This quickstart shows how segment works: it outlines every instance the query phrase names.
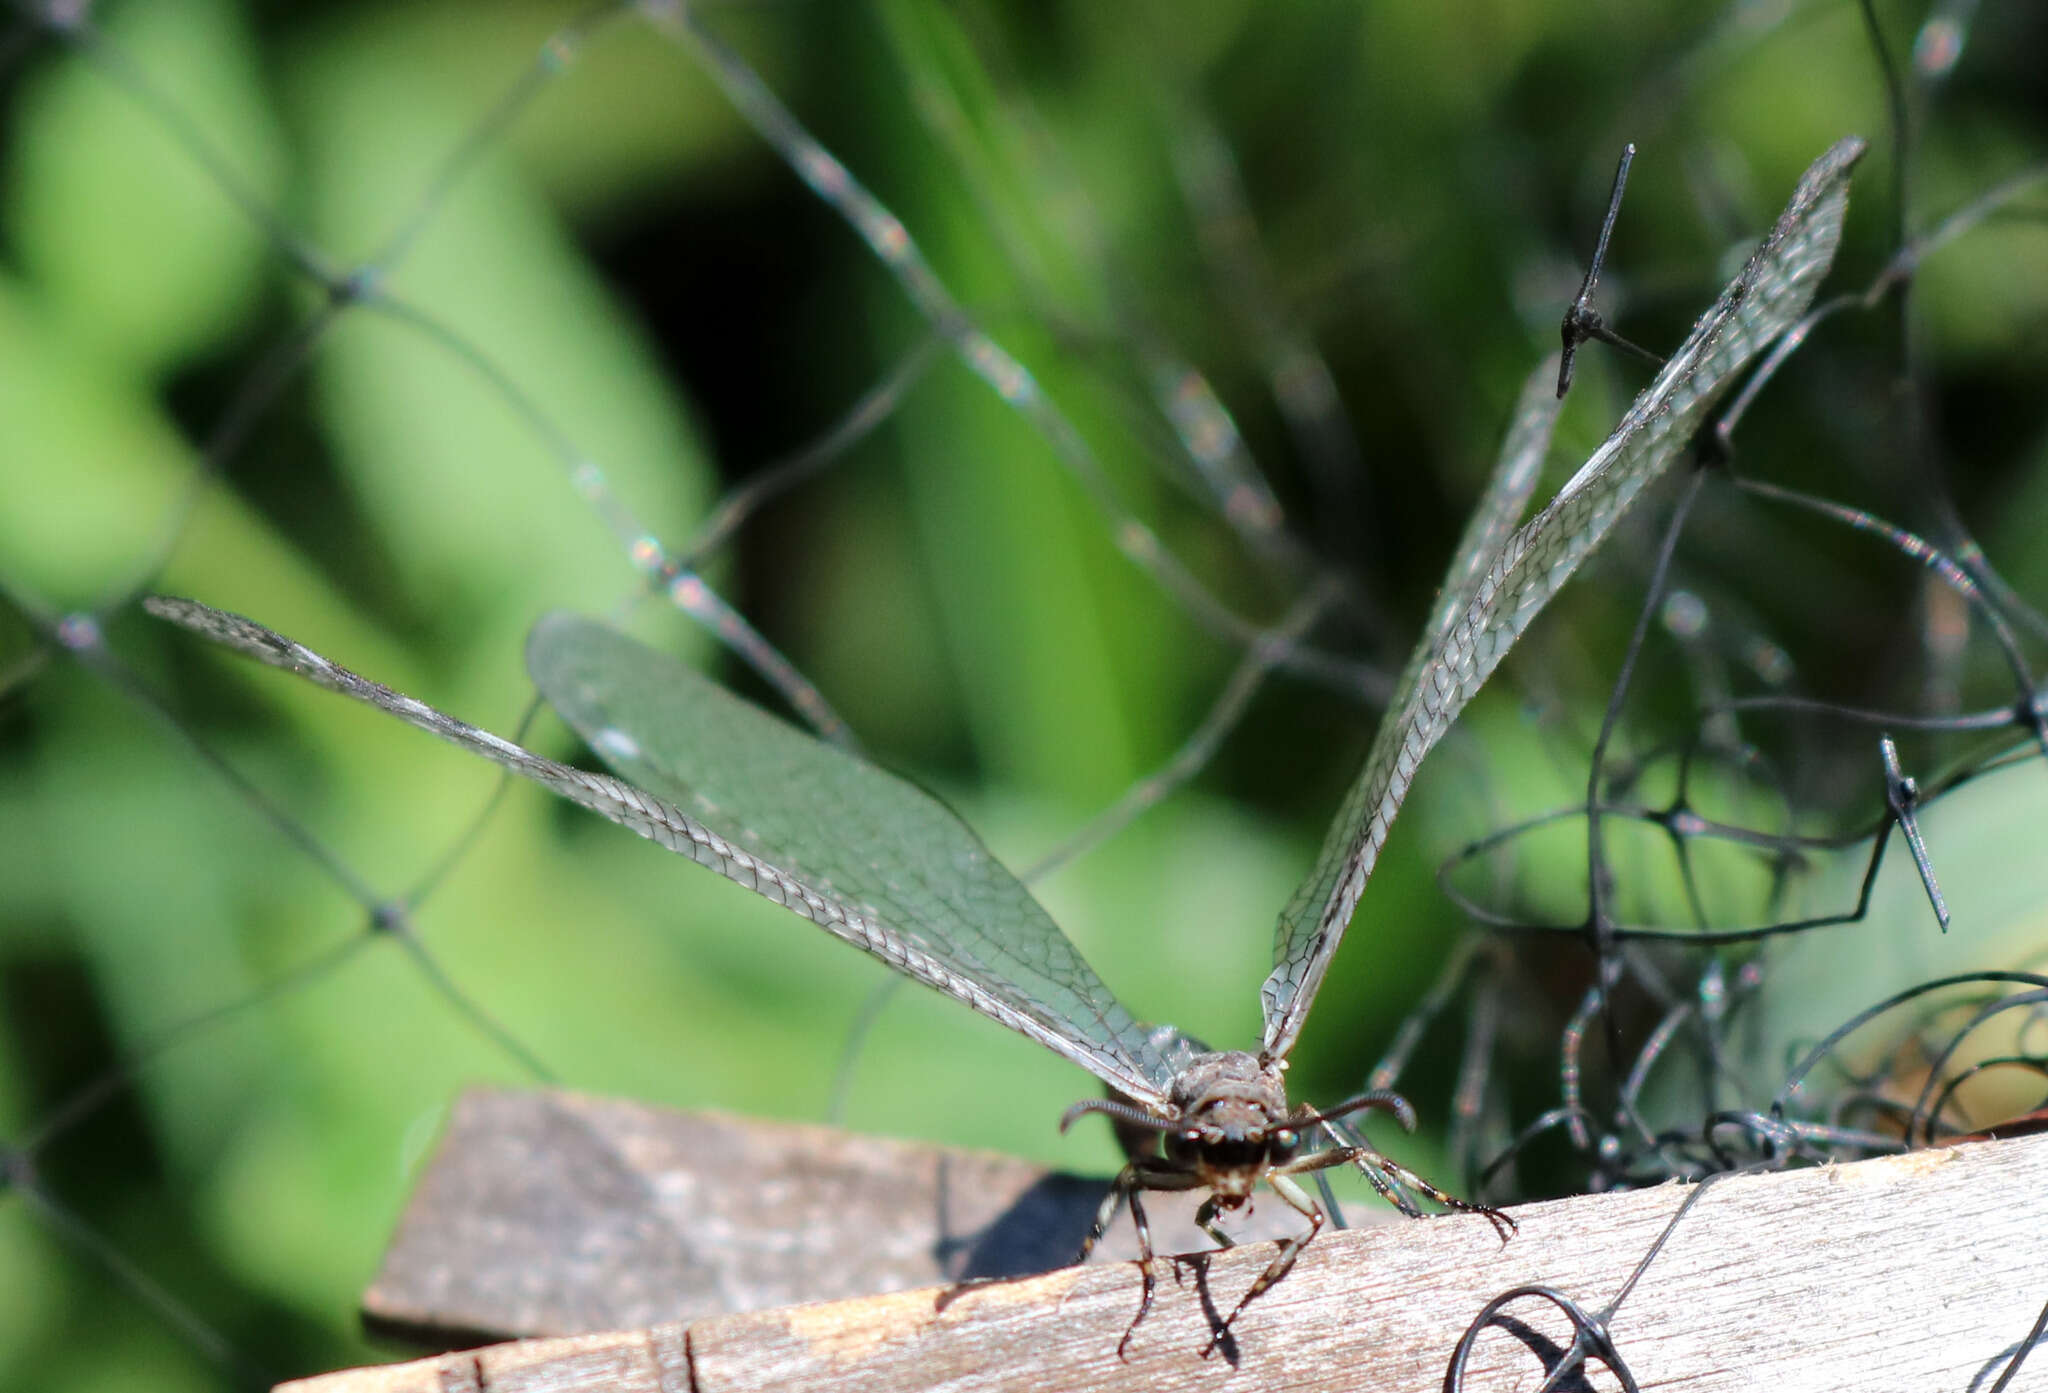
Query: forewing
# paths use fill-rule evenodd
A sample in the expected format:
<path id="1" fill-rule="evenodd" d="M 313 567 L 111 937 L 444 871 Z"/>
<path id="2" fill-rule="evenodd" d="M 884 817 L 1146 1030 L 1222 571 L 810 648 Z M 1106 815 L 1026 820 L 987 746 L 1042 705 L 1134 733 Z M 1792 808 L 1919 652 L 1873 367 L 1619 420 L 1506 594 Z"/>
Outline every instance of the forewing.
<path id="1" fill-rule="evenodd" d="M 1463 603 L 1433 617 L 1313 869 L 1281 914 L 1276 930 L 1275 967 L 1262 988 L 1266 1053 L 1282 1057 L 1291 1048 L 1421 761 L 1540 610 L 1646 485 L 1680 455 L 1735 373 L 1804 314 L 1839 242 L 1850 172 L 1865 145 L 1853 136 L 1839 142 L 1806 171 L 1786 209 L 1746 265 L 1602 445 L 1536 518 L 1508 538 L 1474 583 L 1459 584 L 1457 564 L 1445 592 Z"/>
<path id="2" fill-rule="evenodd" d="M 537 624 L 527 646 L 529 669 L 542 695 L 612 768 L 720 833 L 754 859 L 776 865 L 846 912 L 825 927 L 904 972 L 1043 1042 L 1140 1101 L 1160 1101 L 1168 1070 L 1147 1038 L 1044 910 L 959 818 L 924 790 L 855 756 L 818 741 L 725 690 L 685 665 L 598 622 L 558 613 Z"/>
<path id="3" fill-rule="evenodd" d="M 1461 534 L 1426 631 L 1411 656 L 1411 664 L 1427 659 L 1466 608 L 1502 545 L 1521 520 L 1541 472 L 1562 402 L 1554 389 L 1560 354 L 1551 354 L 1526 377 L 1507 434 L 1484 491 Z M 1395 689 L 1405 691 L 1405 681 Z"/>
<path id="4" fill-rule="evenodd" d="M 1066 1056 L 1142 1104 L 1161 1102 L 1165 1062 L 1045 913 L 954 815 L 916 788 L 795 731 L 686 668 L 598 625 L 557 615 L 537 627 L 528 655 L 544 692 L 606 761 L 655 788 L 559 764 L 372 682 L 245 618 L 182 599 L 149 597 L 149 611 L 257 659 L 377 707 L 536 782 L 776 902 L 902 971 Z"/>

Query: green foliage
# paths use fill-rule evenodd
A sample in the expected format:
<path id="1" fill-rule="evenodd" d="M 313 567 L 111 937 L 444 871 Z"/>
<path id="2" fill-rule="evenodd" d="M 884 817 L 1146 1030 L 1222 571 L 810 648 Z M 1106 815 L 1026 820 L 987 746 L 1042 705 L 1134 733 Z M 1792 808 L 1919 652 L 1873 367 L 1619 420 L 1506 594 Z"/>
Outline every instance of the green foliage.
<path id="1" fill-rule="evenodd" d="M 278 6 L 139 1 L 106 9 L 103 40 L 36 39 L 7 71 L 0 238 L 0 588 L 61 613 L 147 585 L 246 612 L 364 673 L 509 736 L 532 695 L 519 656 L 528 626 L 547 609 L 607 610 L 635 591 L 634 529 L 682 551 L 719 488 L 814 440 L 930 332 L 894 279 L 741 121 L 684 38 L 629 14 L 540 46 L 579 10 L 536 0 Z M 1733 7 L 1720 29 L 1694 5 L 1043 6 L 691 6 L 902 222 L 941 280 L 1071 421 L 1108 487 L 1224 606 L 1271 623 L 1290 598 L 1219 518 L 1148 395 L 1164 363 L 1200 369 L 1306 538 L 1370 600 L 1369 620 L 1317 640 L 1393 668 L 1416 630 L 1529 367 L 1553 347 L 1623 139 L 1642 145 L 1602 302 L 1635 340 L 1675 345 L 1819 151 L 1851 131 L 1872 139 L 1839 284 L 1862 285 L 1886 253 L 1884 98 L 1851 6 Z M 140 1076 L 36 1161 L 52 1194 L 252 1359 L 283 1375 L 373 1358 L 351 1314 L 441 1117 L 465 1083 L 532 1078 L 391 939 L 364 939 L 366 907 L 145 709 L 63 654 L 40 660 L 12 616 L 0 630 L 0 1140 L 20 1141 L 104 1067 L 146 1051 Z M 1013 867 L 1048 850 L 1174 751 L 1240 659 L 1120 551 L 1118 527 L 1029 418 L 940 351 L 875 432 L 753 521 L 705 574 L 849 716 L 879 759 L 942 794 Z M 570 1085 L 667 1103 L 819 1119 L 847 1031 L 884 970 L 782 912 L 527 788 L 510 790 L 471 842 L 494 772 L 289 678 L 221 660 L 120 610 L 107 619 L 112 649 L 234 768 L 383 900 L 405 895 L 463 848 L 413 919 L 446 979 Z M 1231 1046 L 1252 1041 L 1274 922 L 1363 755 L 1376 716 L 1353 696 L 1279 676 L 1196 784 L 1037 889 L 1132 1012 Z M 1395 833 L 1296 1059 L 1298 1095 L 1327 1103 L 1356 1088 L 1462 927 L 1431 874 L 1464 839 L 1572 795 L 1648 569 L 1640 532 L 1564 596 L 1505 669 L 1527 700 L 1491 691 L 1436 757 Z M 1951 481 L 1964 515 L 2019 564 L 2043 526 L 2039 228 L 2016 222 L 1931 267 L 1922 295 L 1938 400 L 1976 408 Z M 895 1003 L 857 1063 L 848 1122 L 1106 1170 L 1108 1136 L 1052 1124 L 1091 1084 L 1071 1065 L 925 992 Z M 1735 508 L 1709 529 L 1683 575 L 1737 630 L 1781 636 L 1811 687 L 1877 700 L 1905 683 L 1887 660 L 1913 615 L 1913 578 L 1880 550 L 1786 541 L 1777 519 Z M 211 1386 L 220 1380 L 99 1268 L 0 1197 L 0 1383 L 42 1389 Z M 1988 15 L 1930 128 L 1916 229 L 2011 174 L 2044 148 L 2027 46 Z M 1796 365 L 1762 405 L 1748 466 L 1900 512 L 1882 407 Z M 1364 466 L 1331 480 L 1272 384 L 1304 344 L 1325 362 Z M 1648 374 L 1589 351 L 1539 498 L 1585 460 Z M 416 225 L 367 297 L 301 350 L 327 302 L 293 261 L 349 269 Z M 1675 651 L 1653 638 L 1640 745 L 1688 726 L 1694 694 Z M 1512 879 L 1522 905 L 1582 913 L 1584 867 L 1568 846 Z M 760 688 L 671 612 L 641 605 L 636 630 Z M 1675 870 L 1645 847 L 1630 891 L 1646 915 L 1681 905 Z M 1231 187 L 1192 178 L 1208 136 L 1230 158 L 1249 223 L 1230 221 Z M 1424 1152 L 1444 1125 L 1449 1065 L 1423 1062 Z M 1850 359 L 1889 353 L 1882 325 L 1845 320 L 1830 331 Z M 621 537 L 571 473 L 582 459 L 635 520 Z M 209 462 L 206 442 L 271 377 L 246 436 Z M 1537 974 L 1554 998 L 1578 990 L 1563 950 Z M 161 1044 L 184 1023 L 260 993 L 249 1007 Z M 1731 809 L 1757 796 L 1732 778 L 1707 791 Z M 575 746 L 547 717 L 531 739 L 558 754 Z M 1970 671 L 1966 696 L 1998 700 L 1997 674 Z M 541 51 L 530 98 L 495 111 Z M 1901 52 L 1917 15 L 1884 13 Z"/>

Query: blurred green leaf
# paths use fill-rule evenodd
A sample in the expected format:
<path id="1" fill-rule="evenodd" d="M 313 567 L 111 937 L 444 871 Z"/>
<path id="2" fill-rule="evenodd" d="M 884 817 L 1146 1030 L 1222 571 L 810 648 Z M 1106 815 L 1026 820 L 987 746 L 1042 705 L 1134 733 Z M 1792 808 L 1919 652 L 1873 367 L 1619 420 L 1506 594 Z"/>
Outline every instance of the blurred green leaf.
<path id="1" fill-rule="evenodd" d="M 248 209 L 274 210 L 284 186 L 285 155 L 263 91 L 259 59 L 241 7 L 228 0 L 162 0 L 112 8 L 106 32 L 120 55 L 101 62 L 80 54 L 41 74 L 26 93 L 3 204 L 10 236 L 52 319 L 121 379 L 158 376 L 233 332 L 249 313 L 267 261 L 265 242 Z"/>

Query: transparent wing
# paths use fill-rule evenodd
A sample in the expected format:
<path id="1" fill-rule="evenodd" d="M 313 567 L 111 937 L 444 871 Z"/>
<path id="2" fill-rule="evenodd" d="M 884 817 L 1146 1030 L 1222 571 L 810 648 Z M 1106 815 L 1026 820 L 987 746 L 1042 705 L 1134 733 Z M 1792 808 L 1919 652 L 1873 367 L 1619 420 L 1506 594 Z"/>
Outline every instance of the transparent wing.
<path id="1" fill-rule="evenodd" d="M 1501 545 L 1520 521 L 1539 478 L 1562 402 L 1554 390 L 1560 355 L 1553 353 L 1533 370 L 1524 383 L 1496 464 L 1459 540 L 1428 625 L 1409 661 L 1412 666 L 1426 659 L 1466 608 Z M 1395 691 L 1405 692 L 1407 684 L 1404 676 Z"/>
<path id="2" fill-rule="evenodd" d="M 1266 1053 L 1281 1057 L 1291 1048 L 1421 761 L 1535 616 L 1646 485 L 1680 454 L 1736 372 L 1801 316 L 1832 260 L 1846 208 L 1848 177 L 1865 144 L 1852 136 L 1836 144 L 1806 171 L 1786 209 L 1745 266 L 1608 438 L 1536 518 L 1512 535 L 1481 568 L 1462 555 L 1445 587 L 1446 603 L 1421 640 L 1359 776 L 1329 831 L 1316 864 L 1278 919 L 1274 969 L 1262 987 Z M 1512 473 L 1513 439 L 1500 470 Z"/>
<path id="3" fill-rule="evenodd" d="M 529 643 L 529 662 L 544 694 L 607 762 L 653 788 L 559 764 L 374 683 L 247 619 L 187 600 L 151 596 L 149 611 L 245 654 L 370 704 L 527 778 L 774 901 L 924 983 L 1059 1052 L 1141 1104 L 1163 1103 L 1168 1064 L 1041 908 L 956 816 L 916 787 L 798 732 L 670 659 L 595 623 L 559 614 L 541 622 Z"/>

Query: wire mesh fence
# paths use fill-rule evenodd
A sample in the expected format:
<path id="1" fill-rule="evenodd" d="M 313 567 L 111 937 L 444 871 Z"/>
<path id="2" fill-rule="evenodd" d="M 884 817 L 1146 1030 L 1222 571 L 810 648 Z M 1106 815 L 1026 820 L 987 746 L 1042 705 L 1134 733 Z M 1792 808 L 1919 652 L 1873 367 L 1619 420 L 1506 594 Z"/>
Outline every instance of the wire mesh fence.
<path id="1" fill-rule="evenodd" d="M 1809 4 L 1348 13 L 958 6 L 254 6 L 17 6 L 0 41 L 6 158 L 0 525 L 0 1135 L 6 1146 L 0 1363 L 25 1387 L 248 1383 L 369 1358 L 350 1311 L 443 1110 L 462 1083 L 505 1078 L 802 1118 L 826 1112 L 844 1039 L 884 972 L 735 892 L 316 692 L 197 653 L 136 606 L 158 590 L 244 611 L 442 708 L 508 733 L 530 715 L 521 640 L 546 610 L 610 611 L 815 729 L 932 785 L 1018 867 L 1135 1011 L 1214 1040 L 1253 1039 L 1272 922 L 1350 778 L 1518 397 L 1578 286 L 1622 144 L 1640 148 L 1594 303 L 1635 344 L 1674 348 L 1816 154 L 1850 131 L 1870 137 L 1842 255 L 1812 314 L 1719 413 L 1697 461 L 1641 504 L 1452 732 L 1395 833 L 1290 1075 L 1305 1097 L 1398 1085 L 1419 1103 L 1424 1135 L 1399 1155 L 1494 1201 L 1945 1141 L 2042 1107 L 2041 657 L 2043 370 L 2041 19 L 2022 7 Z M 845 1078 L 849 1122 L 1109 1170 L 1110 1139 L 1054 1132 L 1078 1076 L 1025 1044 L 909 992 L 882 1013 Z M 1539 485 L 1545 497 L 1581 465 L 1653 370 L 1586 346 Z M 577 746 L 545 716 L 527 738 L 564 757 Z"/>

